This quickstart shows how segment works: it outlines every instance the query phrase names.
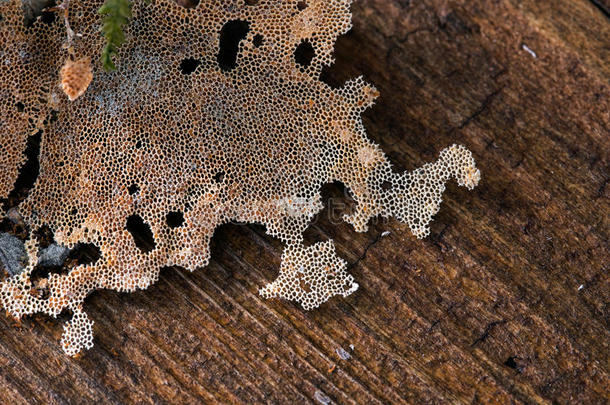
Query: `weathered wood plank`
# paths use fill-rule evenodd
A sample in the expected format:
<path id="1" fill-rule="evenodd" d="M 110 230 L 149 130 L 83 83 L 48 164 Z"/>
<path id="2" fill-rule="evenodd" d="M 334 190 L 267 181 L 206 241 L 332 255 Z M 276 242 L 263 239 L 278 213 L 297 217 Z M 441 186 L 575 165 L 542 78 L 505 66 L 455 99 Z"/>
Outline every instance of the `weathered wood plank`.
<path id="1" fill-rule="evenodd" d="M 411 169 L 435 158 L 440 149 L 457 141 L 472 149 L 484 178 L 472 193 L 450 184 L 429 238 L 417 241 L 399 222 L 378 220 L 366 234 L 356 234 L 347 224 L 331 222 L 328 208 L 305 235 L 310 242 L 332 238 L 362 288 L 346 299 L 334 299 L 316 311 L 306 312 L 289 302 L 261 300 L 256 290 L 277 275 L 282 246 L 257 226 L 224 226 L 214 236 L 212 264 L 206 269 L 191 273 L 178 269 L 165 269 L 157 285 L 135 294 L 94 293 L 85 305 L 95 322 L 96 346 L 77 359 L 66 358 L 57 344 L 61 334 L 60 324 L 41 317 L 26 319 L 18 329 L 6 318 L 0 317 L 0 399 L 14 403 L 161 403 L 240 402 L 304 403 L 316 401 L 321 393 L 337 403 L 445 403 L 449 402 L 522 403 L 603 403 L 610 400 L 609 261 L 610 85 L 610 19 L 590 0 L 542 2 L 532 0 L 395 2 L 372 0 L 354 3 L 354 28 L 337 42 L 335 64 L 324 72 L 324 79 L 333 86 L 361 74 L 380 90 L 380 99 L 363 117 L 369 134 L 389 155 L 397 169 Z M 340 185 L 330 185 L 324 193 L 335 202 L 350 204 Z M 340 357 L 340 348 L 352 356 L 348 360 Z"/>

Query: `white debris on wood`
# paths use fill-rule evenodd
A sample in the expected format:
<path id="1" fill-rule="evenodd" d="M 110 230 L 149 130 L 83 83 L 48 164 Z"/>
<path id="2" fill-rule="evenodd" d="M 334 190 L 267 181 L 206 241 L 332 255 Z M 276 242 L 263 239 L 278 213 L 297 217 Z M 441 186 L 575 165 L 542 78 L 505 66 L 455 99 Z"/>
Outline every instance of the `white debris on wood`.
<path id="1" fill-rule="evenodd" d="M 314 395 L 314 397 L 319 404 L 327 405 L 332 403 L 331 399 L 325 394 L 322 392 L 318 390 L 317 390 Z"/>
<path id="2" fill-rule="evenodd" d="M 525 44 L 522 44 L 522 49 L 529 53 L 533 58 L 537 58 L 537 54 L 530 48 Z"/>
<path id="3" fill-rule="evenodd" d="M 336 351 L 337 355 L 343 360 L 348 360 L 351 358 L 351 354 L 346 351 L 343 348 L 339 347 L 341 348 L 337 348 Z"/>

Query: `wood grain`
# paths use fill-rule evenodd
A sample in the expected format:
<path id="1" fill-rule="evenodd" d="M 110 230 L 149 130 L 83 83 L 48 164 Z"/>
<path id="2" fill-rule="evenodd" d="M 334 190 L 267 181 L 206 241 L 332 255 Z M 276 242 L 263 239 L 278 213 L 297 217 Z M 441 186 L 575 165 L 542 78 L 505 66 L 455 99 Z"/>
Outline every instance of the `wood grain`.
<path id="1" fill-rule="evenodd" d="M 66 358 L 59 345 L 61 323 L 45 317 L 26 318 L 19 327 L 0 316 L 0 403 L 307 403 L 326 398 L 337 403 L 607 403 L 610 399 L 609 237 L 610 189 L 610 19 L 590 0 L 403 1 L 367 0 L 352 5 L 354 28 L 336 43 L 336 63 L 325 71 L 322 78 L 333 87 L 361 74 L 378 88 L 382 97 L 363 117 L 368 133 L 387 153 L 398 170 L 412 169 L 436 158 L 439 150 L 457 141 L 471 148 L 484 178 L 472 193 L 450 183 L 429 239 L 417 240 L 397 221 L 375 221 L 368 233 L 357 234 L 346 224 L 331 220 L 333 209 L 351 203 L 340 184 L 330 185 L 323 191 L 330 205 L 306 232 L 308 242 L 333 238 L 361 288 L 347 299 L 335 298 L 317 310 L 306 312 L 290 302 L 261 300 L 256 290 L 277 275 L 282 247 L 258 225 L 229 225 L 216 230 L 210 267 L 192 273 L 176 268 L 165 269 L 157 285 L 131 295 L 102 291 L 89 297 L 84 308 L 95 321 L 95 347 L 78 358 Z"/>

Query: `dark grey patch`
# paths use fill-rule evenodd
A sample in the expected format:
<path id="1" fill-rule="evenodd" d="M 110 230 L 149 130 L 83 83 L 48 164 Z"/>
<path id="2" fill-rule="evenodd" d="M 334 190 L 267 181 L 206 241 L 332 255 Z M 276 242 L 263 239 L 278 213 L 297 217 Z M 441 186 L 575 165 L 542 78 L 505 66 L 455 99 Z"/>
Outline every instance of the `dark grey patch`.
<path id="1" fill-rule="evenodd" d="M 25 224 L 22 217 L 17 208 L 13 207 L 14 208 L 11 208 L 7 211 L 5 216 L 14 224 L 24 226 L 25 228 Z"/>
<path id="2" fill-rule="evenodd" d="M 0 233 L 0 260 L 11 276 L 14 276 L 22 272 L 27 262 L 27 256 L 23 242 L 13 235 L 6 233 Z"/>
<path id="3" fill-rule="evenodd" d="M 39 252 L 38 265 L 46 267 L 57 266 L 62 266 L 69 253 L 69 249 L 65 247 L 54 243 Z"/>

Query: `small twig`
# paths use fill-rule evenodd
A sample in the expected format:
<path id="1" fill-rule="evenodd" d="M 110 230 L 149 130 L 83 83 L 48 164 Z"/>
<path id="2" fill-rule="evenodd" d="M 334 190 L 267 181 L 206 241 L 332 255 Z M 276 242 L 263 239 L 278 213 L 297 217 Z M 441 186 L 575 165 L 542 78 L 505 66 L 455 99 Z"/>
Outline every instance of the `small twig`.
<path id="1" fill-rule="evenodd" d="M 64 0 L 60 5 L 46 9 L 50 12 L 63 11 L 64 19 L 64 24 L 66 28 L 67 34 L 66 48 L 70 49 L 75 34 L 74 33 L 70 26 L 69 19 L 69 8 L 70 0 Z"/>

